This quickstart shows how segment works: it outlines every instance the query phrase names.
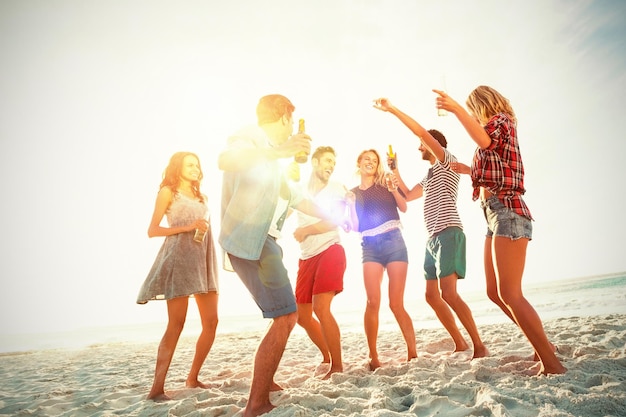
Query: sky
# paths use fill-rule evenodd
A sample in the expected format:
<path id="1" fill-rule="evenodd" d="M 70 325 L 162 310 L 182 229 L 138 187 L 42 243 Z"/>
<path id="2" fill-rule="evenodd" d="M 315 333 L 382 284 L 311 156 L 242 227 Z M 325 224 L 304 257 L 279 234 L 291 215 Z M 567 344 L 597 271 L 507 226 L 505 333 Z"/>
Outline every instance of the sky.
<path id="1" fill-rule="evenodd" d="M 509 99 L 518 117 L 519 140 L 526 171 L 526 200 L 535 218 L 533 240 L 529 246 L 524 281 L 534 283 L 626 271 L 623 164 L 626 147 L 623 125 L 626 90 L 626 3 L 621 1 L 502 1 L 325 0 L 305 2 L 291 0 L 177 1 L 4 1 L 0 2 L 0 174 L 6 180 L 1 214 L 3 247 L 0 256 L 0 336 L 120 324 L 166 322 L 165 302 L 135 305 L 136 295 L 164 238 L 147 238 L 147 230 L 163 170 L 174 151 L 188 150 L 199 154 L 205 177 L 201 189 L 209 196 L 214 238 L 218 239 L 221 176 L 216 158 L 230 133 L 255 121 L 255 105 L 262 95 L 276 93 L 287 95 L 296 106 L 295 118 L 304 118 L 314 146 L 329 145 L 337 150 L 337 166 L 332 178 L 350 187 L 357 185 L 356 156 L 366 148 L 384 151 L 392 143 L 405 182 L 417 184 L 429 167 L 419 156 L 417 139 L 391 115 L 372 109 L 372 100 L 384 96 L 428 128 L 437 128 L 447 136 L 450 151 L 469 164 L 475 146 L 454 116 L 436 117 L 434 88 L 443 88 L 461 104 L 477 85 L 491 85 Z M 468 273 L 460 292 L 484 289 L 482 255 L 485 226 L 480 207 L 471 200 L 471 182 L 467 176 L 460 183 L 459 208 L 468 241 Z M 410 259 L 407 298 L 423 300 L 422 262 L 425 233 L 421 201 L 415 201 L 402 217 Z M 344 291 L 333 304 L 339 308 L 361 308 L 365 302 L 358 235 L 341 236 L 349 258 Z M 256 307 L 235 275 L 221 271 L 220 315 L 255 313 Z M 291 235 L 294 223 L 287 223 L 281 245 L 294 280 L 299 249 Z M 190 318 L 196 309 L 190 302 Z"/>

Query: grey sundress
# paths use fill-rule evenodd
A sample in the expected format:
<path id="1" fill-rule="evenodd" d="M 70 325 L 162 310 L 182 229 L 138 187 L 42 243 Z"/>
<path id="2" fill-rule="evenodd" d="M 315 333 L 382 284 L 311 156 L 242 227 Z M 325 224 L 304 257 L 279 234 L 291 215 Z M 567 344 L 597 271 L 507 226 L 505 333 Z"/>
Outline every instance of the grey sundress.
<path id="1" fill-rule="evenodd" d="M 202 243 L 193 240 L 194 231 L 180 233 L 166 237 L 146 278 L 139 292 L 137 299 L 137 304 L 144 304 L 151 300 L 167 300 L 173 298 L 218 290 L 218 282 L 217 259 L 211 228 L 209 227 Z M 206 204 L 197 200 L 176 192 L 166 214 L 167 221 L 170 227 L 186 225 L 198 219 L 207 218 L 208 208 Z"/>

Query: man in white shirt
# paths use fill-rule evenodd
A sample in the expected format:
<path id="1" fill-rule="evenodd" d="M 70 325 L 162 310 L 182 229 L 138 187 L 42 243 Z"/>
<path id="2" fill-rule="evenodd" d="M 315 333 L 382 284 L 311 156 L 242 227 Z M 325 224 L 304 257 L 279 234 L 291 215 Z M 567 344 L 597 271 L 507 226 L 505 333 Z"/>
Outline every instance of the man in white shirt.
<path id="1" fill-rule="evenodd" d="M 295 292 L 298 315 L 298 324 L 302 326 L 323 355 L 322 364 L 329 364 L 329 369 L 322 379 L 328 379 L 334 372 L 343 372 L 342 353 L 339 327 L 331 311 L 331 303 L 336 295 L 343 290 L 343 277 L 346 267 L 346 257 L 344 249 L 341 245 L 337 224 L 343 224 L 346 211 L 346 202 L 345 197 L 347 190 L 343 185 L 329 180 L 336 163 L 335 152 L 332 147 L 323 146 L 316 149 L 311 158 L 312 172 L 304 194 L 328 213 L 333 222 L 321 220 L 298 211 L 298 225 L 293 235 L 300 244 L 301 252 Z"/>

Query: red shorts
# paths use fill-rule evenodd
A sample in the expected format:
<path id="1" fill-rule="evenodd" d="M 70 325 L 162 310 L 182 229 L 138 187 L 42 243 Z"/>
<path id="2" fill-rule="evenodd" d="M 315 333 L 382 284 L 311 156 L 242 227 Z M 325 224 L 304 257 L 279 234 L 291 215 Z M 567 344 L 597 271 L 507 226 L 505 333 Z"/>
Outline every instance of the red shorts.
<path id="1" fill-rule="evenodd" d="M 312 299 L 313 295 L 334 291 L 336 295 L 343 290 L 343 277 L 346 267 L 346 257 L 344 249 L 340 244 L 334 244 L 321 253 L 311 258 L 304 260 L 300 259 L 295 291 L 296 302 L 299 304 L 305 304 L 312 303 Z"/>

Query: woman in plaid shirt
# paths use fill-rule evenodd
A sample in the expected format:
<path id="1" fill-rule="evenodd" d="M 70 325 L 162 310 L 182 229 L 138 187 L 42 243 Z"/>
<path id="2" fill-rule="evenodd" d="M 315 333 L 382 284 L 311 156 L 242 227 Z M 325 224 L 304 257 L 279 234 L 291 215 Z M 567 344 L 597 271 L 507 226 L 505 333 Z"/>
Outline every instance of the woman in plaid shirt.
<path id="1" fill-rule="evenodd" d="M 539 316 L 533 307 L 523 295 L 521 283 L 524 269 L 527 246 L 532 237 L 532 216 L 522 197 L 525 192 L 523 181 L 524 170 L 518 143 L 515 114 L 508 100 L 492 87 L 480 86 L 471 92 L 466 102 L 469 113 L 443 91 L 433 90 L 437 95 L 437 108 L 447 110 L 456 116 L 477 145 L 471 167 L 457 163 L 457 172 L 471 174 L 473 189 L 473 200 L 480 199 L 488 225 L 484 249 L 485 253 L 484 259 L 488 295 L 522 330 L 532 345 L 541 364 L 538 374 L 562 374 L 567 370 L 556 356 L 554 347 L 548 340 Z"/>

